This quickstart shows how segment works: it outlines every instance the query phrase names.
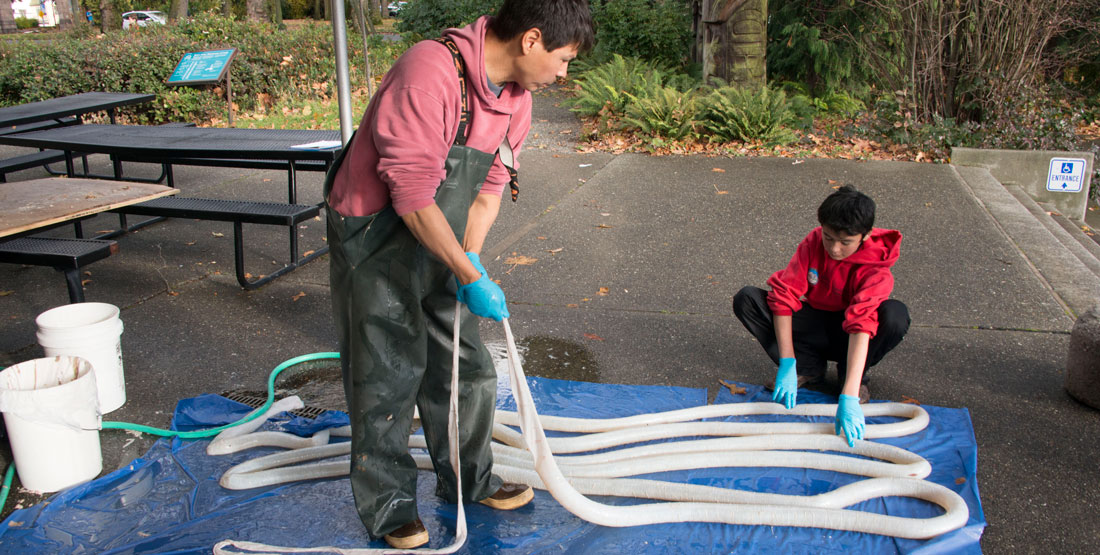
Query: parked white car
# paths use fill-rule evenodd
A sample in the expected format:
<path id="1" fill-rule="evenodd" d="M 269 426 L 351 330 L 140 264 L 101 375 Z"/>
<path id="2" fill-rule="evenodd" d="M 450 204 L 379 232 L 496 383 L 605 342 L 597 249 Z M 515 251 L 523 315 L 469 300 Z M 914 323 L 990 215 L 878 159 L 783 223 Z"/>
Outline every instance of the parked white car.
<path id="1" fill-rule="evenodd" d="M 167 17 L 163 12 L 157 11 L 130 11 L 122 14 L 122 27 L 125 31 L 135 25 L 141 27 L 158 24 L 163 25 L 167 24 Z"/>
<path id="2" fill-rule="evenodd" d="M 402 9 L 407 5 L 408 1 L 397 1 L 393 2 L 390 2 L 387 7 L 389 17 L 397 17 Z"/>

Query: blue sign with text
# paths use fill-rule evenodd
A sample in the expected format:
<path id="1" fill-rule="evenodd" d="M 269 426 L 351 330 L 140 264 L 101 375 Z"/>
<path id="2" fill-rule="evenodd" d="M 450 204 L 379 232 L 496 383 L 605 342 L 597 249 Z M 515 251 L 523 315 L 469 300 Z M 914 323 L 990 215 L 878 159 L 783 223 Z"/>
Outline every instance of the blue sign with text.
<path id="1" fill-rule="evenodd" d="M 236 48 L 185 53 L 168 79 L 167 84 L 172 85 L 188 85 L 211 84 L 218 82 L 224 77 L 236 52 Z"/>

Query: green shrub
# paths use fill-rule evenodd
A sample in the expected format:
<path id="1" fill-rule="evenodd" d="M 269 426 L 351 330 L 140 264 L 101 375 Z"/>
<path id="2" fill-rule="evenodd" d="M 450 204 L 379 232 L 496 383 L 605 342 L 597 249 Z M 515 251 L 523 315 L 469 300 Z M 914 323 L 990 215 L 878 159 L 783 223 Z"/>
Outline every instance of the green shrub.
<path id="1" fill-rule="evenodd" d="M 38 22 L 36 19 L 25 17 L 16 17 L 15 22 L 17 29 L 24 30 L 33 28 L 38 27 Z"/>
<path id="2" fill-rule="evenodd" d="M 591 0 L 591 10 L 596 32 L 596 43 L 591 56 L 598 61 L 606 61 L 614 54 L 669 63 L 676 66 L 683 65 L 688 57 L 693 38 L 689 3 L 682 0 Z"/>
<path id="3" fill-rule="evenodd" d="M 695 90 L 682 91 L 674 87 L 657 86 L 642 96 L 628 95 L 630 99 L 622 124 L 625 129 L 635 130 L 654 148 L 667 145 L 665 139 L 678 140 L 697 138 L 699 124 L 697 117 L 699 109 Z"/>
<path id="4" fill-rule="evenodd" d="M 621 116 L 634 98 L 644 98 L 652 92 L 667 87 L 684 92 L 696 89 L 699 81 L 687 75 L 677 73 L 661 62 L 654 62 L 613 54 L 607 62 L 598 65 L 578 64 L 580 75 L 575 79 L 577 94 L 569 103 L 572 110 L 582 116 L 598 116 L 603 119 Z"/>
<path id="5" fill-rule="evenodd" d="M 481 16 L 495 14 L 503 0 L 416 0 L 408 3 L 402 10 L 396 27 L 399 32 L 411 34 L 413 38 L 434 38 L 439 36 L 443 30 L 453 27 L 461 27 L 474 21 Z"/>
<path id="6" fill-rule="evenodd" d="M 155 123 L 176 120 L 203 122 L 226 116 L 225 85 L 170 87 L 164 83 L 185 52 L 232 47 L 239 49 L 230 67 L 234 100 L 240 112 L 253 110 L 259 102 L 271 102 L 286 98 L 327 98 L 335 95 L 335 64 L 330 24 L 320 22 L 279 30 L 269 24 L 257 24 L 201 13 L 190 20 L 173 26 L 150 26 L 138 32 L 114 31 L 98 37 L 58 33 L 55 40 L 22 49 L 17 43 L 0 43 L 0 105 L 12 105 L 90 91 L 107 91 L 153 93 L 158 98 L 152 103 L 119 109 L 128 122 Z M 370 45 L 373 75 L 382 75 L 408 45 L 375 37 Z M 352 87 L 365 87 L 361 41 L 348 41 Z"/>
<path id="7" fill-rule="evenodd" d="M 769 146 L 787 144 L 794 140 L 794 133 L 788 128 L 795 122 L 795 116 L 788 107 L 786 96 L 782 91 L 770 89 L 766 87 L 755 90 L 726 86 L 721 86 L 706 96 L 703 102 L 701 117 L 704 128 L 711 133 L 710 138 L 711 142 L 722 142 L 737 141 L 759 143 Z"/>

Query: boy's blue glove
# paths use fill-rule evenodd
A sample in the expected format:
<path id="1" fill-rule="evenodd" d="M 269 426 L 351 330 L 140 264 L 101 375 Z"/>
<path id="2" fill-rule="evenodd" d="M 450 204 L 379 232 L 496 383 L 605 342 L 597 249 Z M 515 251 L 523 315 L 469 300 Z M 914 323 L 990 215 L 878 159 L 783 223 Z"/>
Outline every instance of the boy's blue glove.
<path id="1" fill-rule="evenodd" d="M 784 405 L 788 410 L 794 408 L 796 404 L 797 392 L 797 383 L 796 358 L 781 358 L 779 362 L 779 367 L 776 376 L 775 385 L 773 393 L 773 401 Z"/>
<path id="2" fill-rule="evenodd" d="M 862 440 L 864 435 L 865 419 L 858 397 L 841 394 L 839 397 L 838 406 L 835 423 L 835 433 L 839 436 L 843 430 L 850 447 L 854 447 L 855 440 Z"/>
<path id="3" fill-rule="evenodd" d="M 488 278 L 484 271 L 477 281 L 464 285 L 460 285 L 457 291 L 457 299 L 464 304 L 476 315 L 498 321 L 509 317 L 504 294 L 500 287 Z"/>

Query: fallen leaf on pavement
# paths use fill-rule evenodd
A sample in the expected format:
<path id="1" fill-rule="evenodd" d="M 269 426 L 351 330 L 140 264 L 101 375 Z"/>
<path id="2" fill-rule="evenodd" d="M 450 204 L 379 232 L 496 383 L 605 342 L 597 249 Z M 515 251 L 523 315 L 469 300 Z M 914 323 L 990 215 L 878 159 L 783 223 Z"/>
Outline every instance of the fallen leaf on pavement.
<path id="1" fill-rule="evenodd" d="M 956 485 L 957 484 L 960 485 L 966 482 L 968 480 L 964 477 L 960 477 L 955 480 Z"/>
<path id="2" fill-rule="evenodd" d="M 292 296 L 292 301 L 295 302 L 307 295 L 303 292 L 305 291 L 300 291 L 300 292 Z"/>
<path id="3" fill-rule="evenodd" d="M 902 402 L 905 403 L 910 404 L 921 405 L 921 402 L 916 399 L 909 397 L 905 395 L 902 395 Z"/>
<path id="4" fill-rule="evenodd" d="M 725 169 L 719 168 L 712 168 L 712 172 L 719 173 L 725 173 L 726 171 Z"/>
<path id="5" fill-rule="evenodd" d="M 833 179 L 829 179 L 828 182 L 828 184 L 833 185 L 837 184 L 837 181 Z"/>
<path id="6" fill-rule="evenodd" d="M 545 240 L 548 238 L 545 236 L 538 236 L 537 239 L 540 240 Z"/>
<path id="7" fill-rule="evenodd" d="M 558 248 L 554 249 L 551 249 L 547 250 L 548 253 L 555 254 L 559 253 L 563 251 L 563 248 Z"/>
<path id="8" fill-rule="evenodd" d="M 598 229 L 609 229 L 613 227 L 614 226 L 604 224 L 601 224 L 594 226 Z"/>
<path id="9" fill-rule="evenodd" d="M 579 308 L 579 304 L 571 303 L 566 305 L 567 308 Z"/>
<path id="10" fill-rule="evenodd" d="M 215 237 L 219 238 L 224 237 L 224 234 L 219 232 L 212 232 L 212 235 Z"/>
<path id="11" fill-rule="evenodd" d="M 313 250 L 306 250 L 302 255 L 303 257 L 307 257 L 313 254 L 314 254 L 315 251 Z"/>
<path id="12" fill-rule="evenodd" d="M 588 333 L 584 333 L 583 336 L 586 338 L 591 340 L 604 341 L 605 339 L 595 334 Z"/>
<path id="13" fill-rule="evenodd" d="M 517 265 L 531 265 L 538 261 L 538 259 L 521 255 L 510 257 L 504 260 L 504 264 Z"/>
<path id="14" fill-rule="evenodd" d="M 719 379 L 719 383 L 727 388 L 732 395 L 742 394 L 746 393 L 746 388 L 741 387 L 734 383 L 726 382 L 725 380 Z"/>
<path id="15" fill-rule="evenodd" d="M 607 287 L 600 287 L 597 293 L 597 295 L 602 296 L 607 296 L 609 293 L 609 288 Z"/>
<path id="16" fill-rule="evenodd" d="M 15 293 L 11 290 L 3 290 L 5 291 L 0 291 L 0 297 L 7 296 Z"/>

